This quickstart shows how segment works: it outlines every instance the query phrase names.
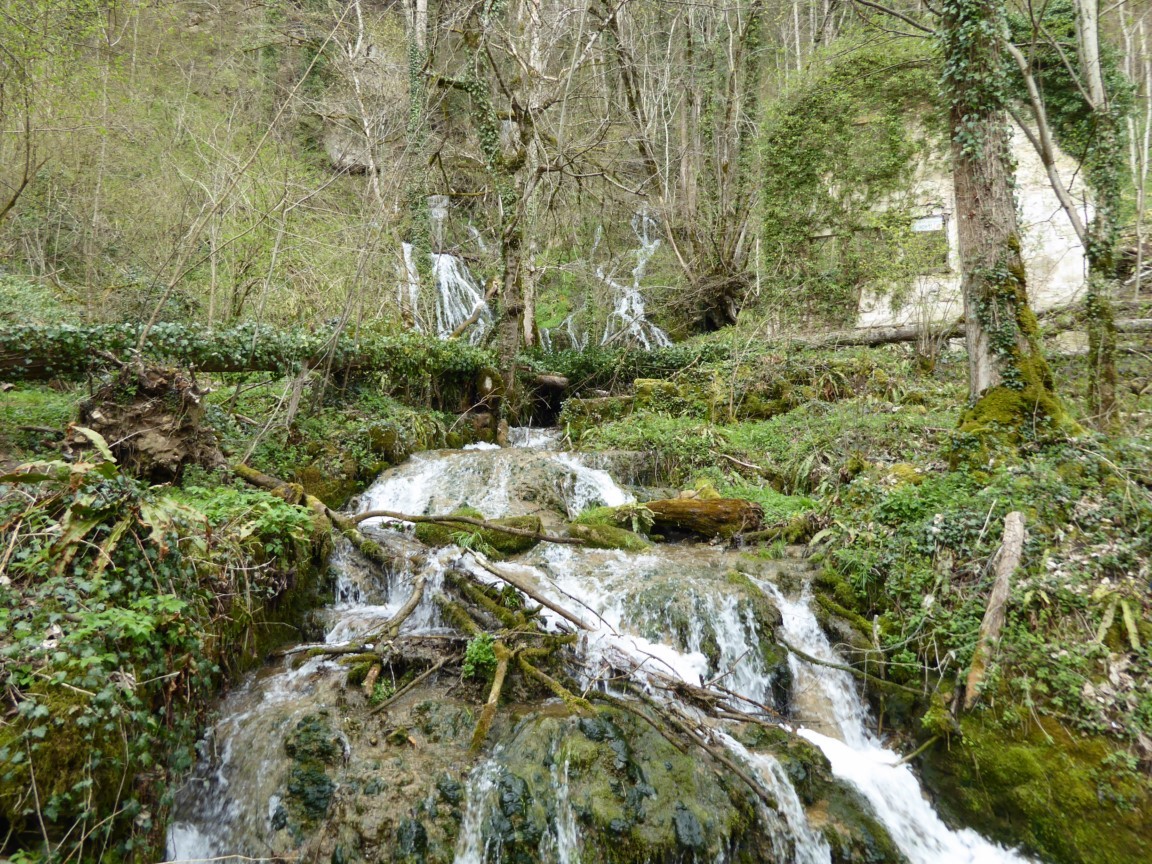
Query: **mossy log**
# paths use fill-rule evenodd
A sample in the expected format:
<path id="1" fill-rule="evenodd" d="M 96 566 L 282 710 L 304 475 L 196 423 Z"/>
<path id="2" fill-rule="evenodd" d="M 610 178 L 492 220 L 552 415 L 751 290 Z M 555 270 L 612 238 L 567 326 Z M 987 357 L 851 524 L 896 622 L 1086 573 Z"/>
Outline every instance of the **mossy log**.
<path id="1" fill-rule="evenodd" d="M 453 530 L 462 530 L 463 526 L 472 526 L 485 531 L 494 532 L 541 542 L 549 542 L 574 545 L 584 545 L 584 541 L 577 538 L 546 534 L 540 531 L 524 528 L 522 523 L 508 524 L 521 517 L 511 517 L 494 521 L 454 514 L 446 516 L 432 516 L 409 514 L 383 510 L 370 510 L 358 514 L 353 517 L 346 517 L 349 523 L 355 525 L 370 519 L 383 518 L 420 524 L 430 524 L 443 525 Z"/>
<path id="2" fill-rule="evenodd" d="M 307 507 L 315 516 L 315 530 L 327 533 L 334 528 L 358 550 L 365 558 L 383 568 L 410 569 L 414 563 L 410 554 L 391 550 L 365 536 L 360 531 L 355 520 L 331 509 L 316 497 L 306 493 L 299 484 L 289 483 L 258 471 L 241 463 L 233 466 L 233 471 L 248 483 L 274 493 L 289 503 Z"/>
<path id="3" fill-rule="evenodd" d="M 459 534 L 470 534 L 478 538 L 490 553 L 502 556 L 512 555 L 532 548 L 545 536 L 540 518 L 534 515 L 515 516 L 486 520 L 481 513 L 470 508 L 460 508 L 448 516 L 467 518 L 470 522 L 454 522 L 446 520 L 437 522 L 421 522 L 416 525 L 415 537 L 427 546 L 442 547 L 457 543 Z M 476 522 L 494 526 L 490 528 L 475 527 Z"/>
<path id="4" fill-rule="evenodd" d="M 654 515 L 653 531 L 663 534 L 674 533 L 698 535 L 707 538 L 718 537 L 729 538 L 737 534 L 760 529 L 763 522 L 763 510 L 757 503 L 741 499 L 721 498 L 713 499 L 691 498 L 676 498 L 648 502 L 644 504 Z"/>

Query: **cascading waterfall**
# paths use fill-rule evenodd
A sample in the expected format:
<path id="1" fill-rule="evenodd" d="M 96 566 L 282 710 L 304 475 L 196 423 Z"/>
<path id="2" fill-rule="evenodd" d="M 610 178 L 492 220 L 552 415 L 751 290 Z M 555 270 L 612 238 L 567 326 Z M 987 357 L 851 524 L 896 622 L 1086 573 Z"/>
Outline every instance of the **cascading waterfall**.
<path id="1" fill-rule="evenodd" d="M 834 774 L 850 783 L 863 794 L 911 864 L 1004 864 L 1029 860 L 991 843 L 972 830 L 951 831 L 943 822 L 926 799 L 910 766 L 902 764 L 900 755 L 884 747 L 865 726 L 867 713 L 850 675 L 842 670 L 806 663 L 793 655 L 789 660 L 800 690 L 810 683 L 820 693 L 835 732 L 829 734 L 802 727 L 798 733 L 820 748 L 829 760 Z M 811 609 L 806 592 L 797 600 L 788 600 L 775 586 L 764 584 L 764 589 L 773 595 L 784 618 L 783 629 L 790 643 L 817 659 L 840 662 Z"/>
<path id="2" fill-rule="evenodd" d="M 669 692 L 660 685 L 679 680 L 695 685 L 722 678 L 726 688 L 755 704 L 770 704 L 775 681 L 762 659 L 761 643 L 772 638 L 723 579 L 736 553 L 702 545 L 661 545 L 640 553 L 545 544 L 500 565 L 584 620 L 586 628 L 577 647 L 584 687 L 610 691 L 616 671 L 631 668 L 633 681 L 649 681 L 654 692 Z M 168 837 L 169 860 L 200 861 L 228 855 L 266 855 L 284 822 L 282 796 L 290 769 L 284 762 L 282 735 L 311 713 L 342 704 L 345 668 L 318 655 L 293 668 L 289 660 L 253 676 L 221 703 L 220 720 L 203 745 L 201 764 L 177 797 Z M 860 792 L 911 864 L 1007 864 L 1026 860 L 966 830 L 948 830 L 926 800 L 913 772 L 867 730 L 867 713 L 851 677 L 839 670 L 810 664 L 790 655 L 792 711 L 799 723 L 798 733 L 825 752 L 837 777 Z M 421 454 L 383 475 L 361 498 L 359 508 L 445 515 L 466 502 L 491 518 L 506 515 L 524 503 L 512 493 L 517 484 L 529 483 L 534 501 L 550 497 L 571 515 L 595 504 L 620 504 L 633 499 L 603 471 L 587 467 L 574 455 L 538 449 L 480 449 Z M 701 731 L 750 768 L 775 806 L 761 806 L 761 822 L 777 859 L 812 864 L 830 862 L 829 842 L 811 824 L 785 769 L 771 754 L 750 751 L 669 694 L 683 717 L 699 717 Z M 357 564 L 357 557 L 341 546 L 331 562 L 337 575 L 336 602 L 326 610 L 326 646 L 348 644 L 390 618 L 408 595 L 416 570 L 379 574 Z M 503 769 L 500 748 L 473 769 L 463 791 L 463 813 L 455 848 L 456 864 L 498 864 L 501 843 L 485 835 L 497 814 Z M 569 796 L 569 763 L 563 752 L 553 752 L 548 766 L 555 795 L 539 847 L 540 861 L 573 864 L 580 860 L 580 824 Z M 408 634 L 435 634 L 442 625 L 436 605 L 429 601 L 451 566 L 498 585 L 476 553 L 450 547 L 420 557 L 419 572 L 432 588 L 403 629 Z M 769 581 L 757 584 L 780 612 L 787 641 L 814 657 L 839 662 L 811 609 L 807 592 L 792 600 Z M 529 446 L 544 440 L 539 432 L 518 431 L 513 438 Z M 403 527 L 392 523 L 375 530 Z"/>
<path id="3" fill-rule="evenodd" d="M 433 258 L 433 277 L 437 294 L 436 307 L 437 333 L 440 338 L 447 338 L 455 333 L 457 329 L 475 317 L 469 338 L 475 344 L 482 340 L 484 333 L 492 326 L 492 315 L 482 291 L 461 257 L 444 253 L 434 253 Z"/>
<path id="4" fill-rule="evenodd" d="M 469 340 L 474 344 L 480 343 L 493 325 L 493 316 L 482 291 L 463 258 L 445 251 L 445 228 L 450 209 L 450 198 L 444 195 L 433 195 L 428 197 L 428 211 L 432 252 L 429 258 L 432 280 L 435 291 L 435 331 L 440 338 L 447 338 L 467 324 L 469 328 Z M 419 306 L 421 279 L 414 246 L 410 243 L 402 243 L 402 265 L 398 286 L 398 302 L 402 309 L 407 309 L 414 328 L 419 331 L 426 330 L 425 323 L 421 318 Z M 473 234 L 479 242 L 479 232 Z"/>
<path id="5" fill-rule="evenodd" d="M 500 764 L 494 759 L 487 759 L 473 771 L 468 783 L 466 799 L 467 803 L 455 852 L 455 864 L 485 864 L 487 857 L 487 843 L 484 834 L 484 818 L 496 793 L 496 786 L 501 770 Z"/>
<path id="6" fill-rule="evenodd" d="M 614 291 L 613 309 L 609 316 L 600 345 L 632 342 L 647 349 L 669 346 L 671 342 L 666 333 L 647 319 L 645 306 L 641 291 L 641 282 L 645 275 L 649 262 L 659 247 L 658 225 L 655 219 L 645 211 L 634 214 L 631 225 L 639 245 L 634 252 L 637 264 L 632 271 L 632 281 L 630 286 L 615 280 L 602 268 L 597 269 L 597 276 Z"/>

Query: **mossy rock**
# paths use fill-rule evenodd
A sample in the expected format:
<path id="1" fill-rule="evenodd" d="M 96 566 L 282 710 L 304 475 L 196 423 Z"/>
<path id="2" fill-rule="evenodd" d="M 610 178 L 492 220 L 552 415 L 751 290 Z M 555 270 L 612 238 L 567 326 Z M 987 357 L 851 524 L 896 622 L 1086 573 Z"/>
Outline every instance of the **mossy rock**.
<path id="1" fill-rule="evenodd" d="M 633 386 L 636 405 L 640 407 L 647 407 L 666 400 L 679 398 L 680 394 L 679 389 L 676 384 L 670 381 L 658 379 L 635 379 Z"/>
<path id="2" fill-rule="evenodd" d="M 540 861 L 537 835 L 530 826 L 546 827 L 548 814 L 556 811 L 556 774 L 567 773 L 568 800 L 581 835 L 581 861 L 585 864 L 621 864 L 637 862 L 656 864 L 716 860 L 722 850 L 728 853 L 723 860 L 745 864 L 772 859 L 769 837 L 758 829 L 752 795 L 742 784 L 725 782 L 697 752 L 679 750 L 653 728 L 627 712 L 606 709 L 591 717 L 569 718 L 536 715 L 519 726 L 499 758 L 506 772 L 499 785 L 501 799 L 509 798 L 515 806 L 504 827 L 497 816 L 491 828 L 512 828 L 502 839 L 502 861 Z"/>
<path id="3" fill-rule="evenodd" d="M 914 485 L 919 485 L 924 482 L 924 475 L 920 470 L 910 463 L 898 463 L 891 466 L 888 470 L 888 479 L 895 486 Z"/>
<path id="4" fill-rule="evenodd" d="M 1116 744 L 1102 737 L 1072 735 L 1058 723 L 1043 717 L 1025 728 L 1008 730 L 987 713 L 964 716 L 960 721 L 961 735 L 926 752 L 922 761 L 922 775 L 944 815 L 1006 845 L 1019 846 L 1044 860 L 1080 864 L 1119 864 L 1152 860 L 1152 791 L 1146 777 L 1111 764 L 1110 757 L 1120 751 Z"/>
<path id="5" fill-rule="evenodd" d="M 123 747 L 118 730 L 107 731 L 102 724 L 92 724 L 86 714 L 90 696 L 46 682 L 37 682 L 26 694 L 25 709 L 0 726 L 0 817 L 15 834 L 41 831 L 37 811 L 50 804 L 56 815 L 44 817 L 48 826 L 68 825 L 89 807 L 100 813 L 113 813 L 120 790 L 133 788 L 134 772 L 126 773 L 120 757 Z M 33 773 L 40 806 L 31 796 Z"/>
<path id="6" fill-rule="evenodd" d="M 441 547 L 458 543 L 461 535 L 467 535 L 479 541 L 477 545 L 501 556 L 513 555 L 528 550 L 540 542 L 538 538 L 521 536 L 465 523 L 417 523 L 415 530 L 415 537 L 428 546 Z M 487 519 L 475 508 L 465 506 L 452 511 L 449 515 L 483 520 L 493 525 L 499 525 L 519 530 L 541 533 L 543 528 L 540 518 L 532 515 Z"/>
<path id="7" fill-rule="evenodd" d="M 618 526 L 602 524 L 582 524 L 574 523 L 569 526 L 569 534 L 574 538 L 582 540 L 587 546 L 600 549 L 617 549 L 636 552 L 645 550 L 651 546 L 651 542 L 641 535 Z"/>
<path id="8" fill-rule="evenodd" d="M 312 464 L 297 470 L 294 474 L 294 479 L 303 489 L 307 493 L 319 499 L 329 507 L 336 509 L 343 507 L 350 497 L 364 487 L 365 481 L 354 475 L 350 476 L 340 471 L 330 471 L 318 464 Z"/>
<path id="9" fill-rule="evenodd" d="M 285 802 L 291 818 L 300 826 L 308 826 L 323 818 L 327 812 L 336 788 L 335 784 L 327 773 L 344 751 L 325 714 L 309 714 L 301 719 L 285 740 L 285 752 L 293 760 L 286 789 Z"/>

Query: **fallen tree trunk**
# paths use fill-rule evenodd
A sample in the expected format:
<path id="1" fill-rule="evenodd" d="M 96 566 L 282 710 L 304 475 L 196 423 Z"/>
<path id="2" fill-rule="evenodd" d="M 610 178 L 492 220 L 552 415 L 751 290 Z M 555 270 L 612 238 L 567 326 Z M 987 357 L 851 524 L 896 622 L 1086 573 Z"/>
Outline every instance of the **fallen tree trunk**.
<path id="1" fill-rule="evenodd" d="M 676 498 L 648 502 L 644 505 L 654 516 L 653 530 L 659 533 L 682 533 L 698 535 L 707 538 L 718 537 L 729 538 L 741 532 L 759 530 L 763 521 L 763 511 L 759 504 L 746 500 L 719 498 L 710 499 L 696 498 Z"/>
<path id="2" fill-rule="evenodd" d="M 1005 621 L 1012 576 L 1021 563 L 1023 544 L 1026 538 L 1023 515 L 1016 510 L 1005 516 L 1002 542 L 996 563 L 995 578 L 984 616 L 981 623 L 977 643 L 965 685 L 964 710 L 970 710 L 979 698 L 981 685 L 997 641 Z"/>
<path id="3" fill-rule="evenodd" d="M 329 367 L 341 371 L 388 371 L 401 379 L 433 374 L 442 382 L 468 385 L 492 361 L 489 355 L 474 346 L 415 335 L 356 338 L 349 334 L 329 331 L 283 330 L 267 326 L 241 325 L 232 328 L 210 329 L 203 326 L 161 323 L 149 330 L 140 354 L 147 359 L 209 373 L 267 372 L 279 375 L 295 374 L 306 364 L 312 368 Z M 125 362 L 135 356 L 141 325 L 128 323 L 84 326 L 50 326 L 26 325 L 9 327 L 0 332 L 0 378 L 26 380 L 79 379 L 99 369 Z"/>
<path id="4" fill-rule="evenodd" d="M 1120 333 L 1135 333 L 1152 332 L 1152 319 L 1130 319 L 1126 320 L 1116 320 L 1115 325 L 1116 331 Z"/>
<path id="5" fill-rule="evenodd" d="M 958 322 L 950 325 L 890 327 L 865 328 L 854 330 L 837 332 L 815 337 L 784 338 L 782 341 L 793 343 L 808 348 L 867 346 L 877 346 L 907 342 L 913 342 L 925 337 L 942 338 L 958 338 L 964 335 L 964 326 Z"/>

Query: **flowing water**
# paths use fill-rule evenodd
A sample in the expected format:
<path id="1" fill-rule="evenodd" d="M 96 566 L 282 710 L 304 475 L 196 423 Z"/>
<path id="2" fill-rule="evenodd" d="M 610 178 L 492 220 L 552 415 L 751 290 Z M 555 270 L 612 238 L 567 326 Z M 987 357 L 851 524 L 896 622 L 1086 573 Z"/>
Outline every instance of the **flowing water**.
<path id="1" fill-rule="evenodd" d="M 1004 864 L 1026 860 L 968 830 L 951 831 L 934 812 L 912 771 L 872 733 L 865 705 L 848 673 L 788 656 L 786 676 L 764 658 L 776 624 L 789 643 L 815 658 L 841 663 L 812 612 L 801 565 L 791 571 L 779 565 L 780 584 L 760 576 L 738 589 L 730 578 L 738 553 L 701 544 L 659 545 L 638 553 L 543 544 L 500 566 L 576 614 L 585 624 L 577 650 L 583 686 L 610 692 L 621 669 L 659 694 L 671 679 L 698 685 L 719 681 L 749 707 L 778 705 L 794 718 L 796 732 L 824 752 L 836 777 L 858 791 L 911 864 Z M 283 788 L 294 776 L 283 755 L 285 734 L 313 712 L 334 711 L 342 704 L 345 667 L 321 655 L 294 666 L 287 658 L 246 679 L 219 707 L 220 720 L 202 744 L 200 765 L 177 798 L 167 840 L 170 861 L 204 861 L 222 856 L 283 854 Z M 466 503 L 490 517 L 537 512 L 559 521 L 595 504 L 617 505 L 633 500 L 606 472 L 586 465 L 577 455 L 553 451 L 557 438 L 537 430 L 517 430 L 512 437 L 522 448 L 427 452 L 384 474 L 360 499 L 359 508 L 443 515 Z M 450 566 L 471 573 L 480 581 L 499 583 L 475 553 L 453 547 L 426 554 L 405 537 L 403 524 L 381 522 L 372 529 L 406 564 L 380 575 L 342 546 L 333 557 L 337 601 L 325 611 L 327 645 L 344 644 L 391 617 L 407 597 L 417 573 L 436 589 Z M 772 754 L 749 750 L 686 704 L 674 704 L 684 717 L 697 717 L 700 730 L 747 767 L 776 806 L 760 806 L 760 821 L 776 860 L 815 864 L 832 861 L 828 841 L 812 824 L 787 772 Z M 456 864 L 494 864 L 502 860 L 500 841 L 492 831 L 504 799 L 500 747 L 472 768 L 462 791 L 462 816 L 455 842 Z M 568 757 L 556 751 L 544 760 L 554 793 L 536 860 L 572 864 L 581 860 L 580 821 L 570 799 Z M 426 601 L 405 624 L 405 632 L 432 636 L 445 631 L 434 604 Z M 340 732 L 346 763 L 353 759 L 354 726 Z M 388 776 L 388 769 L 377 764 L 373 776 Z"/>
<path id="2" fill-rule="evenodd" d="M 639 345 L 646 349 L 669 346 L 671 342 L 666 333 L 648 320 L 641 290 L 641 282 L 646 273 L 648 264 L 658 249 L 661 241 L 658 235 L 659 226 L 653 217 L 644 211 L 634 214 L 631 225 L 639 245 L 634 252 L 636 264 L 632 272 L 631 285 L 617 281 L 601 268 L 596 275 L 613 290 L 613 309 L 609 317 L 601 341 L 601 345 L 624 344 Z"/>
<path id="3" fill-rule="evenodd" d="M 446 225 L 450 210 L 450 198 L 444 195 L 433 195 L 428 197 L 428 212 L 432 252 L 428 259 L 432 286 L 435 294 L 433 305 L 434 324 L 427 321 L 420 304 L 422 280 L 414 246 L 410 243 L 402 243 L 402 259 L 397 288 L 397 302 L 402 310 L 406 310 L 413 327 L 420 332 L 431 330 L 441 338 L 447 338 L 466 326 L 472 344 L 480 343 L 491 329 L 494 320 L 483 291 L 463 258 L 446 251 Z M 473 229 L 474 240 L 482 246 L 482 237 Z"/>

